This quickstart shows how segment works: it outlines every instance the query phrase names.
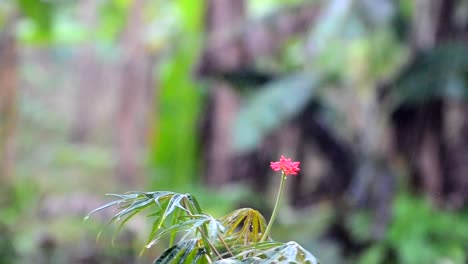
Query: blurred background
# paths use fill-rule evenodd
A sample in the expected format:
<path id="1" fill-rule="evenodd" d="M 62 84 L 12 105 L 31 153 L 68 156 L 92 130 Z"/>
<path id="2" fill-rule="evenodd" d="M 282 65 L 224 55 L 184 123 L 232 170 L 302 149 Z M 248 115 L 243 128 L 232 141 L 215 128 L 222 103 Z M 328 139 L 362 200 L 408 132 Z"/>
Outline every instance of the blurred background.
<path id="1" fill-rule="evenodd" d="M 138 257 L 151 227 L 144 216 L 135 219 L 114 238 L 114 226 L 106 227 L 97 241 L 95 237 L 112 215 L 112 209 L 82 221 L 88 212 L 111 199 L 104 194 L 131 191 L 169 190 L 196 194 L 207 212 L 219 217 L 233 209 L 249 205 L 270 216 L 280 177 L 271 171 L 269 164 L 283 154 L 301 162 L 301 173 L 287 180 L 288 193 L 273 231 L 276 240 L 299 242 L 325 263 L 350 263 L 467 264 L 468 257 L 468 0 L 83 0 L 0 0 L 0 263 L 148 263 L 162 251 L 157 247 Z"/>

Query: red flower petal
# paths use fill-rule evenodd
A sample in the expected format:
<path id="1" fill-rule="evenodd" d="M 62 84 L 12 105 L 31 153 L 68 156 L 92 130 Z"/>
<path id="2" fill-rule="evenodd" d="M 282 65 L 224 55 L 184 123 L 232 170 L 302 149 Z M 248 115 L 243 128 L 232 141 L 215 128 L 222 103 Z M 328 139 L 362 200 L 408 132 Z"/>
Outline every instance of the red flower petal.
<path id="1" fill-rule="evenodd" d="M 300 171 L 299 164 L 300 166 L 300 162 L 292 162 L 290 158 L 285 158 L 282 154 L 279 161 L 270 163 L 270 167 L 275 171 L 277 171 L 282 170 L 285 175 L 297 175 L 297 172 Z"/>

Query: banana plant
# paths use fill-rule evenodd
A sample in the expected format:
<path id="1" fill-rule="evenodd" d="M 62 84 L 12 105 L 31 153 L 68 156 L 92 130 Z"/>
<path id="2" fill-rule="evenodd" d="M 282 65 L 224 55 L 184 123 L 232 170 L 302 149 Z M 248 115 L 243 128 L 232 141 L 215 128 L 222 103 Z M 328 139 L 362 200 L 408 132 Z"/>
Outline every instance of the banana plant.
<path id="1" fill-rule="evenodd" d="M 89 213 L 86 219 L 95 213 L 110 207 L 118 206 L 119 210 L 108 222 L 118 224 L 118 231 L 134 216 L 144 211 L 149 212 L 148 216 L 152 219 L 152 227 L 149 233 L 147 243 L 143 250 L 151 247 L 165 239 L 169 241 L 167 249 L 155 260 L 153 264 L 206 264 L 271 263 L 296 263 L 315 264 L 319 263 L 313 254 L 294 241 L 285 243 L 274 241 L 269 234 L 277 213 L 287 176 L 298 174 L 300 162 L 293 162 L 288 158 L 282 156 L 278 162 L 271 162 L 270 167 L 276 171 L 281 171 L 281 181 L 278 194 L 273 212 L 268 225 L 262 214 L 251 208 L 244 208 L 238 209 L 220 218 L 216 218 L 203 212 L 196 198 L 190 194 L 185 194 L 168 191 L 140 192 L 134 192 L 123 194 L 110 194 L 117 199 L 98 208 Z"/>

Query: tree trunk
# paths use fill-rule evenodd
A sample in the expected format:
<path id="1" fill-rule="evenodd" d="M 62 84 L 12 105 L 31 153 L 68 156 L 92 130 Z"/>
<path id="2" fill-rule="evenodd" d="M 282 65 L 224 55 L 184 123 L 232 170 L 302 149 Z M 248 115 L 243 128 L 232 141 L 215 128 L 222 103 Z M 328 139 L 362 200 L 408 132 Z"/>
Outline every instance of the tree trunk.
<path id="1" fill-rule="evenodd" d="M 75 83 L 77 84 L 76 92 L 75 111 L 74 122 L 72 126 L 72 133 L 71 138 L 73 142 L 80 143 L 85 142 L 88 138 L 92 128 L 94 107 L 96 102 L 96 94 L 100 88 L 101 72 L 98 62 L 95 47 L 91 42 L 81 43 L 81 45 L 77 50 L 75 63 L 76 67 L 77 79 Z M 87 28 L 91 30 L 96 26 L 98 17 L 99 3 L 101 1 L 95 0 L 83 0 L 79 2 L 78 11 L 78 18 L 83 24 Z"/>
<path id="2" fill-rule="evenodd" d="M 12 183 L 14 155 L 14 141 L 16 118 L 16 102 L 17 80 L 17 45 L 14 33 L 15 16 L 11 16 L 7 21 L 3 30 L 0 34 L 0 188 L 7 188 Z"/>
<path id="3" fill-rule="evenodd" d="M 139 140 L 143 135 L 139 126 L 143 109 L 146 105 L 145 93 L 147 93 L 148 78 L 147 74 L 152 73 L 148 70 L 149 64 L 149 59 L 145 52 L 143 31 L 144 27 L 143 14 L 146 1 L 134 1 L 130 10 L 128 22 L 122 37 L 122 59 L 119 72 L 120 74 L 120 95 L 117 113 L 117 118 L 118 164 L 118 174 L 120 181 L 128 186 L 134 186 L 139 182 L 138 177 L 140 169 L 139 156 L 141 155 L 139 147 Z"/>
<path id="4" fill-rule="evenodd" d="M 446 169 L 448 172 L 448 183 L 445 184 L 445 190 L 448 194 L 449 206 L 455 208 L 461 208 L 468 203 L 468 136 L 468 102 L 454 102 L 447 107 L 451 108 L 451 117 L 447 122 L 449 127 L 446 129 L 449 140 L 447 150 L 448 150 L 447 159 L 449 162 Z"/>
<path id="5" fill-rule="evenodd" d="M 455 112 L 455 116 L 462 116 L 468 112 L 467 106 L 455 100 L 449 100 L 441 96 L 435 96 L 421 105 L 405 105 L 393 113 L 393 121 L 396 133 L 395 140 L 401 153 L 406 157 L 412 175 L 411 179 L 414 186 L 422 189 L 436 204 L 459 208 L 465 205 L 468 200 L 467 183 L 466 176 L 468 172 L 464 161 L 468 152 L 468 146 L 466 139 L 468 120 L 462 117 L 450 121 L 449 116 Z M 457 2 L 453 0 L 442 1 L 438 0 L 425 1 L 421 0 L 416 3 L 418 11 L 414 18 L 412 39 L 413 47 L 416 53 L 429 50 L 438 45 L 454 40 L 466 42 L 464 28 L 458 28 L 454 21 Z"/>
<path id="6" fill-rule="evenodd" d="M 245 19 L 242 1 L 227 3 L 229 1 L 218 1 L 212 0 L 210 3 L 210 9 L 208 13 L 208 28 L 210 32 L 208 36 L 205 50 L 197 70 L 198 75 L 205 77 L 219 77 L 224 73 L 244 71 L 248 68 L 252 68 L 255 59 L 269 57 L 278 55 L 285 43 L 293 37 L 309 30 L 320 9 L 320 5 L 316 3 L 308 4 L 302 4 L 279 12 L 258 21 L 249 21 Z M 214 12 L 220 13 L 215 17 Z"/>
<path id="7" fill-rule="evenodd" d="M 231 180 L 232 174 L 230 169 L 233 153 L 231 144 L 233 122 L 238 110 L 238 95 L 232 87 L 227 83 L 220 81 L 213 84 L 211 96 L 212 108 L 208 118 L 211 125 L 207 126 L 210 130 L 205 132 L 211 135 L 208 143 L 207 141 L 206 162 L 206 168 L 205 180 L 208 185 L 213 186 L 218 186 Z M 223 38 L 224 34 L 234 25 L 238 25 L 243 21 L 245 12 L 244 1 L 240 0 L 210 0 L 208 6 L 207 23 L 208 39 L 216 42 Z M 205 62 L 223 71 L 227 71 L 238 68 L 244 60 L 243 55 L 244 52 L 242 43 L 238 42 L 232 42 L 225 46 L 223 50 L 215 49 L 207 49 L 205 55 Z"/>

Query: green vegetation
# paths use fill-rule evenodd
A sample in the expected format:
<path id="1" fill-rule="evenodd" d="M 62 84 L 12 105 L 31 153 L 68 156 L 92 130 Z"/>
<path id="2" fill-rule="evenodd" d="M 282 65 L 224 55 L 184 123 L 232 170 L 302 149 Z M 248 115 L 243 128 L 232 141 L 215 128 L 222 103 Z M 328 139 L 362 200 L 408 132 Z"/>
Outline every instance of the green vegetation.
<path id="1" fill-rule="evenodd" d="M 140 0 L 0 0 L 0 263 L 146 263 L 191 262 L 237 263 L 251 259 L 275 262 L 296 262 L 300 252 L 313 263 L 311 252 L 323 263 L 350 264 L 465 264 L 468 260 L 468 165 L 468 47 L 467 43 L 468 7 L 467 1 L 357 0 Z M 271 216 L 278 179 L 269 174 L 268 162 L 283 153 L 301 161 L 301 173 L 290 178 L 268 242 L 260 242 L 259 234 L 267 227 L 262 215 Z M 105 202 L 101 194 L 130 191 L 91 219 L 83 223 L 83 216 Z M 96 240 L 95 235 L 109 218 L 114 224 Z M 172 192 L 138 192 L 134 190 L 168 190 Z M 141 246 L 154 243 L 139 256 Z"/>
<path id="2" fill-rule="evenodd" d="M 438 211 L 423 199 L 406 194 L 400 194 L 394 202 L 393 209 L 393 220 L 388 229 L 388 235 L 385 239 L 374 244 L 364 251 L 356 262 L 365 264 L 376 263 L 439 263 L 449 260 L 453 263 L 465 263 L 468 258 L 466 251 L 466 246 L 468 243 L 468 228 L 466 224 L 468 220 L 468 215 L 465 213 L 455 214 Z M 350 226 L 355 233 L 356 240 L 367 241 L 370 237 L 371 223 L 369 214 L 359 213 L 351 220 Z"/>
<path id="3" fill-rule="evenodd" d="M 118 206 L 121 210 L 110 220 L 122 228 L 132 217 L 146 209 L 150 210 L 149 215 L 153 220 L 149 239 L 146 244 L 146 248 L 150 248 L 165 237 L 169 237 L 169 246 L 153 263 L 261 263 L 294 263 L 317 264 L 318 262 L 312 254 L 295 242 L 281 243 L 273 241 L 269 236 L 266 240 L 266 222 L 263 216 L 256 210 L 249 208 L 238 209 L 218 219 L 203 212 L 195 197 L 189 194 L 182 194 L 164 191 L 156 192 L 134 193 L 119 195 L 112 195 L 121 198 L 94 210 L 90 214 L 112 206 Z M 183 234 L 182 238 L 178 238 L 177 234 Z"/>

